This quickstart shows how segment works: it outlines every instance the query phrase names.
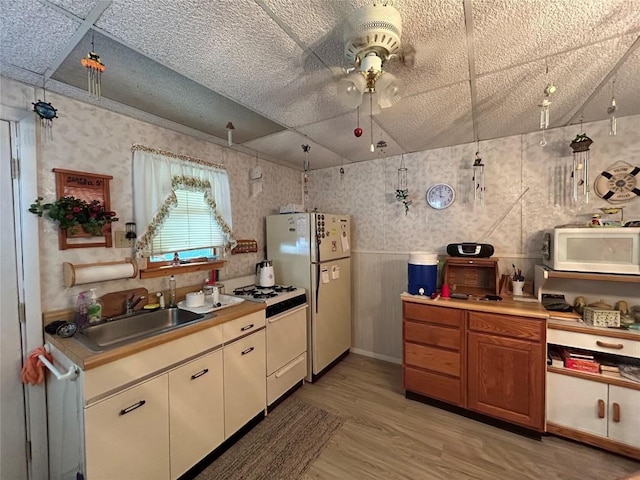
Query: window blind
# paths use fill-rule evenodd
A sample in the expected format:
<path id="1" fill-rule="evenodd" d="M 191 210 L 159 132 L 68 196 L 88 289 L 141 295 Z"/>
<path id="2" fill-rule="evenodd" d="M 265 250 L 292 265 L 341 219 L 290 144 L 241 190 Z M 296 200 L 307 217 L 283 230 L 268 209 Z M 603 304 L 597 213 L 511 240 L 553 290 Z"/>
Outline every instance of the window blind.
<path id="1" fill-rule="evenodd" d="M 170 212 L 163 225 L 159 234 L 153 239 L 152 250 L 152 255 L 183 250 L 204 248 L 224 245 L 225 241 L 224 233 L 214 217 L 211 209 L 205 200 L 203 192 L 178 189 L 174 191 L 177 198 L 177 205 Z"/>

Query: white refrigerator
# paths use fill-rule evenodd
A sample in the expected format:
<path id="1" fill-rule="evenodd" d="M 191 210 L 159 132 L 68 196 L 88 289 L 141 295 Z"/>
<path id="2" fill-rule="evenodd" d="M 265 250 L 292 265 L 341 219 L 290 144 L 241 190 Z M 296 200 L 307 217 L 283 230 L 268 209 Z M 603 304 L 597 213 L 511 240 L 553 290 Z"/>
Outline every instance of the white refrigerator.
<path id="1" fill-rule="evenodd" d="M 351 346 L 352 323 L 351 319 L 350 216 L 315 212 L 283 214 L 267 216 L 266 223 L 267 258 L 273 261 L 276 283 L 304 288 L 308 297 L 308 355 L 307 381 L 312 381 L 336 360 L 348 353 Z"/>

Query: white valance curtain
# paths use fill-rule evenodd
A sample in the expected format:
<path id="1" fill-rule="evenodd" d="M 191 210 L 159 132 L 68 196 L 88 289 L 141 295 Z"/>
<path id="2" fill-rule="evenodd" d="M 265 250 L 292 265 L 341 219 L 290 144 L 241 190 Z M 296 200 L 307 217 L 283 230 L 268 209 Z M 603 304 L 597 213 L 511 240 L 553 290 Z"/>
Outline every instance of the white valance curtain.
<path id="1" fill-rule="evenodd" d="M 225 234 L 228 247 L 234 247 L 235 241 L 232 231 L 231 201 L 228 176 L 225 165 L 207 163 L 202 160 L 140 145 L 134 144 L 132 148 L 133 154 L 133 164 L 132 168 L 133 184 L 134 219 L 138 233 L 136 244 L 136 255 L 141 256 L 149 253 L 151 244 L 171 209 L 177 202 L 174 191 L 177 188 L 203 192 L 206 200 L 211 208 L 216 220 Z"/>

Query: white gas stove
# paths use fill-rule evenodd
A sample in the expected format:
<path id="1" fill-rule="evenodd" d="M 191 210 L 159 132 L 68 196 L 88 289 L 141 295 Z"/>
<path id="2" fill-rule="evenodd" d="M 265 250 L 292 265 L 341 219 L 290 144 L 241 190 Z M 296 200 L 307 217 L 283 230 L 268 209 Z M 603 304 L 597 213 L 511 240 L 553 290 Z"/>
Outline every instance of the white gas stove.
<path id="1" fill-rule="evenodd" d="M 248 301 L 261 302 L 267 304 L 266 313 L 267 318 L 274 316 L 307 303 L 307 299 L 305 290 L 297 287 L 289 286 L 276 285 L 272 287 L 262 287 L 254 285 L 248 285 L 233 289 L 233 295 Z"/>

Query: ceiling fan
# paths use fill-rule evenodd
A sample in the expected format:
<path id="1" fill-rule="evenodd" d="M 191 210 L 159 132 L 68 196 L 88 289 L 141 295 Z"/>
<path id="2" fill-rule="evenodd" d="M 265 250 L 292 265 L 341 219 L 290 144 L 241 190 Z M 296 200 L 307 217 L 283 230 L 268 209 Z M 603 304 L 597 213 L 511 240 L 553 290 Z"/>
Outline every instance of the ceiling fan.
<path id="1" fill-rule="evenodd" d="M 337 85 L 339 98 L 350 108 L 357 108 L 362 104 L 366 94 L 370 96 L 368 102 L 371 106 L 371 114 L 378 114 L 382 109 L 390 107 L 398 101 L 404 91 L 404 82 L 383 69 L 387 61 L 396 57 L 404 58 L 401 42 L 402 20 L 398 10 L 385 2 L 362 7 L 351 14 L 346 20 L 343 38 L 345 46 L 344 55 L 350 66 L 347 70 L 347 75 L 340 79 Z"/>

